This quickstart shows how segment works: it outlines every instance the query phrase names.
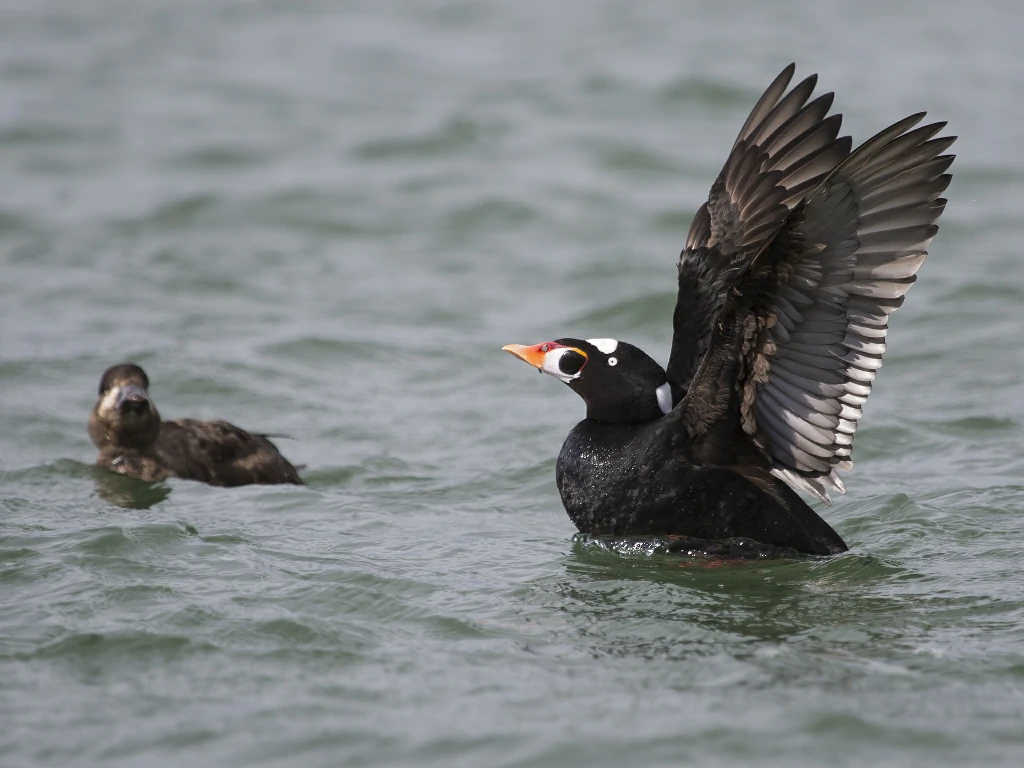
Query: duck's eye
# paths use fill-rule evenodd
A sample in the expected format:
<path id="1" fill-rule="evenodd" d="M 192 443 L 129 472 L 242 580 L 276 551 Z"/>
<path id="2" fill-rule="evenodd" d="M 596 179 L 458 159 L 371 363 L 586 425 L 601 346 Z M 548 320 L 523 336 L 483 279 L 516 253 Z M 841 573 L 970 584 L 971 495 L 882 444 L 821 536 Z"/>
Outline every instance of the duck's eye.
<path id="1" fill-rule="evenodd" d="M 548 344 L 545 344 L 541 345 L 540 350 L 542 353 L 546 353 L 550 350 L 550 346 Z"/>
<path id="2" fill-rule="evenodd" d="M 559 370 L 564 374 L 570 376 L 575 376 L 583 367 L 588 359 L 585 356 L 573 350 L 568 350 L 559 358 L 558 363 Z"/>
<path id="3" fill-rule="evenodd" d="M 617 361 L 618 362 L 616 357 L 609 357 L 607 363 L 608 361 L 608 365 L 613 367 L 617 365 Z"/>

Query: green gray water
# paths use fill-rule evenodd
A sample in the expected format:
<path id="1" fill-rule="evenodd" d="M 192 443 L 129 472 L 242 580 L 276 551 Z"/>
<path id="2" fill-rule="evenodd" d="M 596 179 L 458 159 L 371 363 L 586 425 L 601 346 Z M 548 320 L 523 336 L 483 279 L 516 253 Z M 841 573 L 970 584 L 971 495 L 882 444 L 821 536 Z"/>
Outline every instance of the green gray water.
<path id="1" fill-rule="evenodd" d="M 1016 2 L 802 3 L 549 2 L 5 0 L 0 18 L 0 765 L 291 766 L 1019 765 L 1024 759 L 1024 272 L 1020 252 L 1024 173 L 1024 16 Z M 674 262 L 690 222 L 752 102 L 783 65 L 795 59 L 802 74 L 818 70 L 858 141 L 907 113 L 927 108 L 961 136 L 948 209 L 919 283 L 893 322 L 890 351 L 859 434 L 848 494 L 823 513 L 853 548 L 840 558 L 712 567 L 662 554 L 576 541 L 554 488 L 554 456 L 583 407 L 574 395 L 500 352 L 501 345 L 569 335 L 627 338 L 664 361 L 669 344 Z M 151 487 L 98 475 L 84 426 L 101 370 L 126 358 L 145 365 L 164 416 L 223 417 L 250 428 L 293 436 L 280 445 L 307 468 L 308 487 L 217 489 L 176 481 Z"/>

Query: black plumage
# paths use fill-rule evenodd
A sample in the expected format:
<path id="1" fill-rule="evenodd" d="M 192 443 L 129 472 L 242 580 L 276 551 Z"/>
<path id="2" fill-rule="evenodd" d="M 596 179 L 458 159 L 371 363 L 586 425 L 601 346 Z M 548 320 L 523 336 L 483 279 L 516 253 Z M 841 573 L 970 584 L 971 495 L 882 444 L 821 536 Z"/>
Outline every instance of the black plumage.
<path id="1" fill-rule="evenodd" d="M 852 439 L 885 351 L 888 315 L 902 304 L 935 235 L 953 156 L 945 153 L 956 137 L 936 137 L 945 123 L 916 127 L 924 113 L 899 121 L 852 151 L 850 137 L 839 137 L 841 116 L 828 116 L 832 93 L 810 100 L 816 75 L 787 90 L 795 69 L 791 64 L 776 78 L 752 110 L 705 202 L 694 217 L 678 266 L 678 293 L 669 363 L 665 371 L 636 347 L 610 340 L 563 339 L 531 347 L 511 345 L 505 349 L 567 383 L 587 402 L 588 413 L 566 439 L 557 463 L 557 483 L 568 513 L 580 530 L 592 534 L 690 536 L 703 539 L 743 538 L 818 555 L 845 551 L 845 543 L 792 489 L 800 489 L 830 504 L 829 491 L 846 492 L 836 470 L 851 470 Z"/>
<path id="2" fill-rule="evenodd" d="M 217 486 L 237 486 L 251 484 L 303 484 L 296 468 L 283 457 L 267 436 L 248 432 L 224 421 L 204 421 L 189 419 L 162 421 L 148 392 L 149 380 L 142 368 L 132 364 L 122 364 L 110 367 L 102 377 L 99 388 L 99 398 L 90 415 L 88 431 L 98 450 L 97 466 L 146 481 L 157 481 L 172 477 L 194 480 Z"/>

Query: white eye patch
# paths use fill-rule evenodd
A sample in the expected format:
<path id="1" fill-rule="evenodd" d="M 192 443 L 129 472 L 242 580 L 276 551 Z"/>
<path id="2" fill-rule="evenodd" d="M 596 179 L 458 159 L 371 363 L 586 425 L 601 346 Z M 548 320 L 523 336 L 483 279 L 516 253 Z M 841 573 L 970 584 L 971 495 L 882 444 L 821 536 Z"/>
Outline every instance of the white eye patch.
<path id="1" fill-rule="evenodd" d="M 607 361 L 608 365 L 613 367 L 617 365 L 617 358 L 613 357 L 609 357 Z"/>
<path id="2" fill-rule="evenodd" d="M 100 414 L 107 415 L 115 413 L 117 401 L 120 395 L 120 386 L 113 386 L 103 396 L 97 409 Z"/>
<path id="3" fill-rule="evenodd" d="M 610 355 L 616 351 L 619 342 L 614 339 L 587 339 L 586 341 L 604 354 Z"/>

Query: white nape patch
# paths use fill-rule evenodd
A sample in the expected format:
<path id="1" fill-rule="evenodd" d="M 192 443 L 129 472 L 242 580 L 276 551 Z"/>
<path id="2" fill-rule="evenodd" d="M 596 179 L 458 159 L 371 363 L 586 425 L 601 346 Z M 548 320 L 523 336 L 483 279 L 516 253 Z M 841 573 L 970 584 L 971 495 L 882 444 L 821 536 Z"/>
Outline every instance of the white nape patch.
<path id="1" fill-rule="evenodd" d="M 582 369 L 573 375 L 568 375 L 561 371 L 559 364 L 560 358 L 565 354 L 574 350 L 567 347 L 560 347 L 550 351 L 545 354 L 541 370 L 565 383 L 569 382 L 580 377 Z"/>
<path id="2" fill-rule="evenodd" d="M 615 352 L 619 342 L 614 339 L 587 339 L 586 341 L 595 347 L 601 352 L 607 355 L 609 355 Z"/>
<path id="3" fill-rule="evenodd" d="M 671 385 L 667 382 L 656 389 L 656 397 L 659 407 L 664 415 L 670 413 L 673 409 Z"/>

